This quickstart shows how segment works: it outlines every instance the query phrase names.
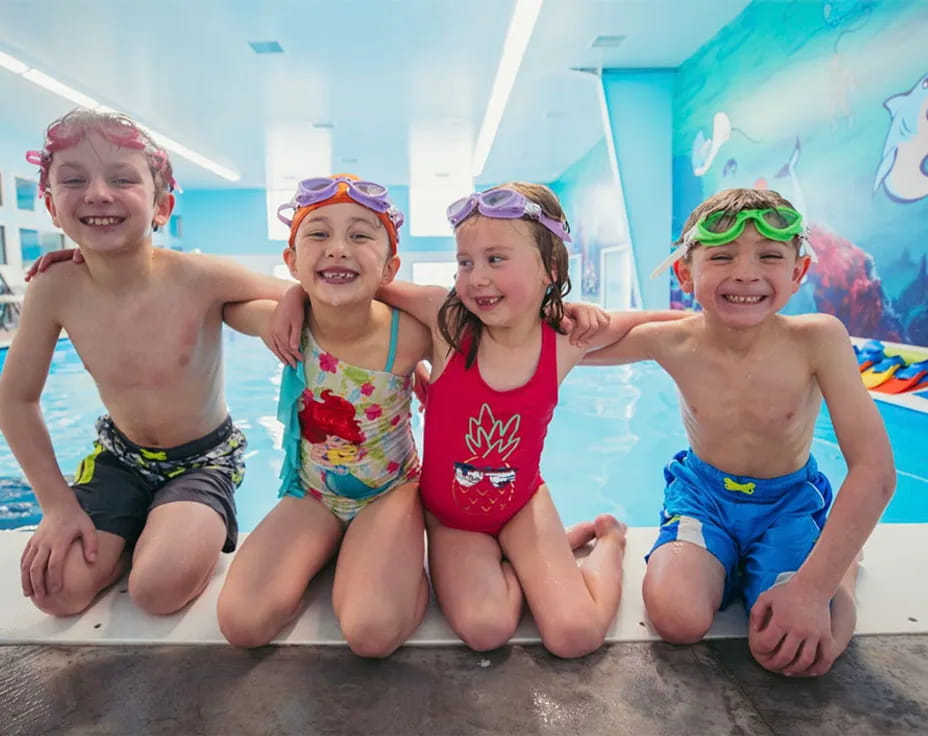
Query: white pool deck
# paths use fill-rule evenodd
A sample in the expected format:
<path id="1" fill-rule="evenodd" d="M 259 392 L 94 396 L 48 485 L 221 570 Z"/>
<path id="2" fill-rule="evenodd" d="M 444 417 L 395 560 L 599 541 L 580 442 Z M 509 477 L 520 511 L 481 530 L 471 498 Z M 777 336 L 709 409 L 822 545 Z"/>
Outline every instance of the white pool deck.
<path id="1" fill-rule="evenodd" d="M 206 590 L 197 600 L 176 615 L 155 617 L 144 614 L 129 600 L 124 580 L 116 584 L 81 615 L 59 620 L 39 612 L 22 594 L 17 573 L 19 559 L 29 534 L 22 531 L 0 531 L 0 590 L 0 645 L 23 644 L 114 645 L 215 644 L 224 642 L 216 620 L 216 602 L 232 555 L 223 555 Z M 928 524 L 879 524 L 867 544 L 857 587 L 859 610 L 857 634 L 928 634 L 928 555 L 923 553 Z M 657 640 L 646 619 L 640 586 L 645 572 L 643 557 L 657 535 L 657 528 L 636 527 L 629 530 L 622 603 L 607 636 L 608 642 Z M 345 645 L 331 605 L 331 574 L 323 574 L 308 588 L 302 613 L 274 642 L 281 645 Z M 422 625 L 407 644 L 413 645 L 460 644 L 432 599 Z M 709 638 L 746 637 L 746 617 L 740 604 L 718 613 Z M 512 643 L 534 643 L 541 640 L 530 616 L 525 616 L 514 637 Z"/>

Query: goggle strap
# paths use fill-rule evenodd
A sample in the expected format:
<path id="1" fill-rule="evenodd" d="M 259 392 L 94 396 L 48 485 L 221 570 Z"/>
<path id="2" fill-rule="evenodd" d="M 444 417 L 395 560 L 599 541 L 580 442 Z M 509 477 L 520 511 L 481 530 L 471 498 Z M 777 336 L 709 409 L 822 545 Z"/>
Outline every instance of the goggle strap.
<path id="1" fill-rule="evenodd" d="M 811 245 L 808 229 L 804 228 L 802 232 L 799 235 L 801 248 L 800 249 L 800 253 L 809 256 L 812 263 L 818 263 L 818 258 L 816 252 Z"/>
<path id="2" fill-rule="evenodd" d="M 279 220 L 289 228 L 292 224 L 292 218 L 287 218 L 281 213 L 285 209 L 291 209 L 295 211 L 299 205 L 292 201 L 280 205 L 277 209 L 277 216 Z"/>
<path id="3" fill-rule="evenodd" d="M 685 242 L 675 248 L 650 274 L 650 279 L 658 278 L 665 270 L 671 267 L 679 260 L 684 257 L 689 247 L 689 243 Z"/>

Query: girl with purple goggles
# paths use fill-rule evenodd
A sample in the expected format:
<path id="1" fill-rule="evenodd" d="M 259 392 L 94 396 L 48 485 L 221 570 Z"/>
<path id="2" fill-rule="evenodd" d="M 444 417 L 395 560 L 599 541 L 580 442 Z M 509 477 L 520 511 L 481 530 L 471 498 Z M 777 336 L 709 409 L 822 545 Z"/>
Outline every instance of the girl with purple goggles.
<path id="1" fill-rule="evenodd" d="M 295 211 L 300 208 L 326 201 L 333 197 L 338 191 L 340 184 L 345 183 L 348 197 L 363 206 L 373 211 L 387 214 L 397 231 L 404 222 L 404 215 L 393 205 L 388 196 L 389 190 L 385 186 L 369 181 L 359 181 L 346 175 L 337 175 L 330 177 L 316 177 L 303 180 L 298 183 L 296 194 L 290 202 L 280 205 L 277 212 L 278 219 L 290 228 L 292 220 L 281 213 L 287 208 Z"/>
<path id="2" fill-rule="evenodd" d="M 539 204 L 529 199 L 515 189 L 501 187 L 481 192 L 477 192 L 453 202 L 447 209 L 446 214 L 451 225 L 455 228 L 476 210 L 484 216 L 497 219 L 519 219 L 527 217 L 538 222 L 564 242 L 572 242 L 569 233 L 569 224 L 565 221 L 561 222 L 547 215 Z"/>

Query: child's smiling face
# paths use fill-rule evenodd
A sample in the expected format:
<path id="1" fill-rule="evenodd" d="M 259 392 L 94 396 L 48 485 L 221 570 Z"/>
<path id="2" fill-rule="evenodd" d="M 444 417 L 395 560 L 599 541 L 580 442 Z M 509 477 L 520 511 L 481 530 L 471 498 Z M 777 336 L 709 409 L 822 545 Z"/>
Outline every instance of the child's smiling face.
<path id="1" fill-rule="evenodd" d="M 300 281 L 312 301 L 337 306 L 372 299 L 378 288 L 392 280 L 399 265 L 399 258 L 391 255 L 389 237 L 386 229 L 375 213 L 357 203 L 338 203 L 322 207 L 310 213 L 299 225 L 293 247 L 284 250 L 284 257 L 292 275 Z"/>
<path id="2" fill-rule="evenodd" d="M 799 288 L 809 264 L 808 256 L 797 257 L 795 246 L 791 243 L 765 238 L 749 223 L 740 235 L 728 244 L 708 247 L 697 245 L 692 251 L 688 259 L 677 263 L 675 269 L 683 291 L 693 294 L 706 313 L 717 318 L 728 327 L 749 327 L 759 324 L 782 308 Z"/>

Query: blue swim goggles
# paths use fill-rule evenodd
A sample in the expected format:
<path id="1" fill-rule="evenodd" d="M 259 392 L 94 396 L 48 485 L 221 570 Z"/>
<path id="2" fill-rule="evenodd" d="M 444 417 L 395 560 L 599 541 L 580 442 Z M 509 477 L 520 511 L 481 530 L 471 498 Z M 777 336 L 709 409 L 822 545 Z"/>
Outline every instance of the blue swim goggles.
<path id="1" fill-rule="evenodd" d="M 564 242 L 572 242 L 569 233 L 569 224 L 565 221 L 561 222 L 546 214 L 541 206 L 516 190 L 506 187 L 501 187 L 481 192 L 476 192 L 453 202 L 446 210 L 447 218 L 454 229 L 476 210 L 484 216 L 497 219 L 520 219 L 527 217 L 538 222 Z"/>

